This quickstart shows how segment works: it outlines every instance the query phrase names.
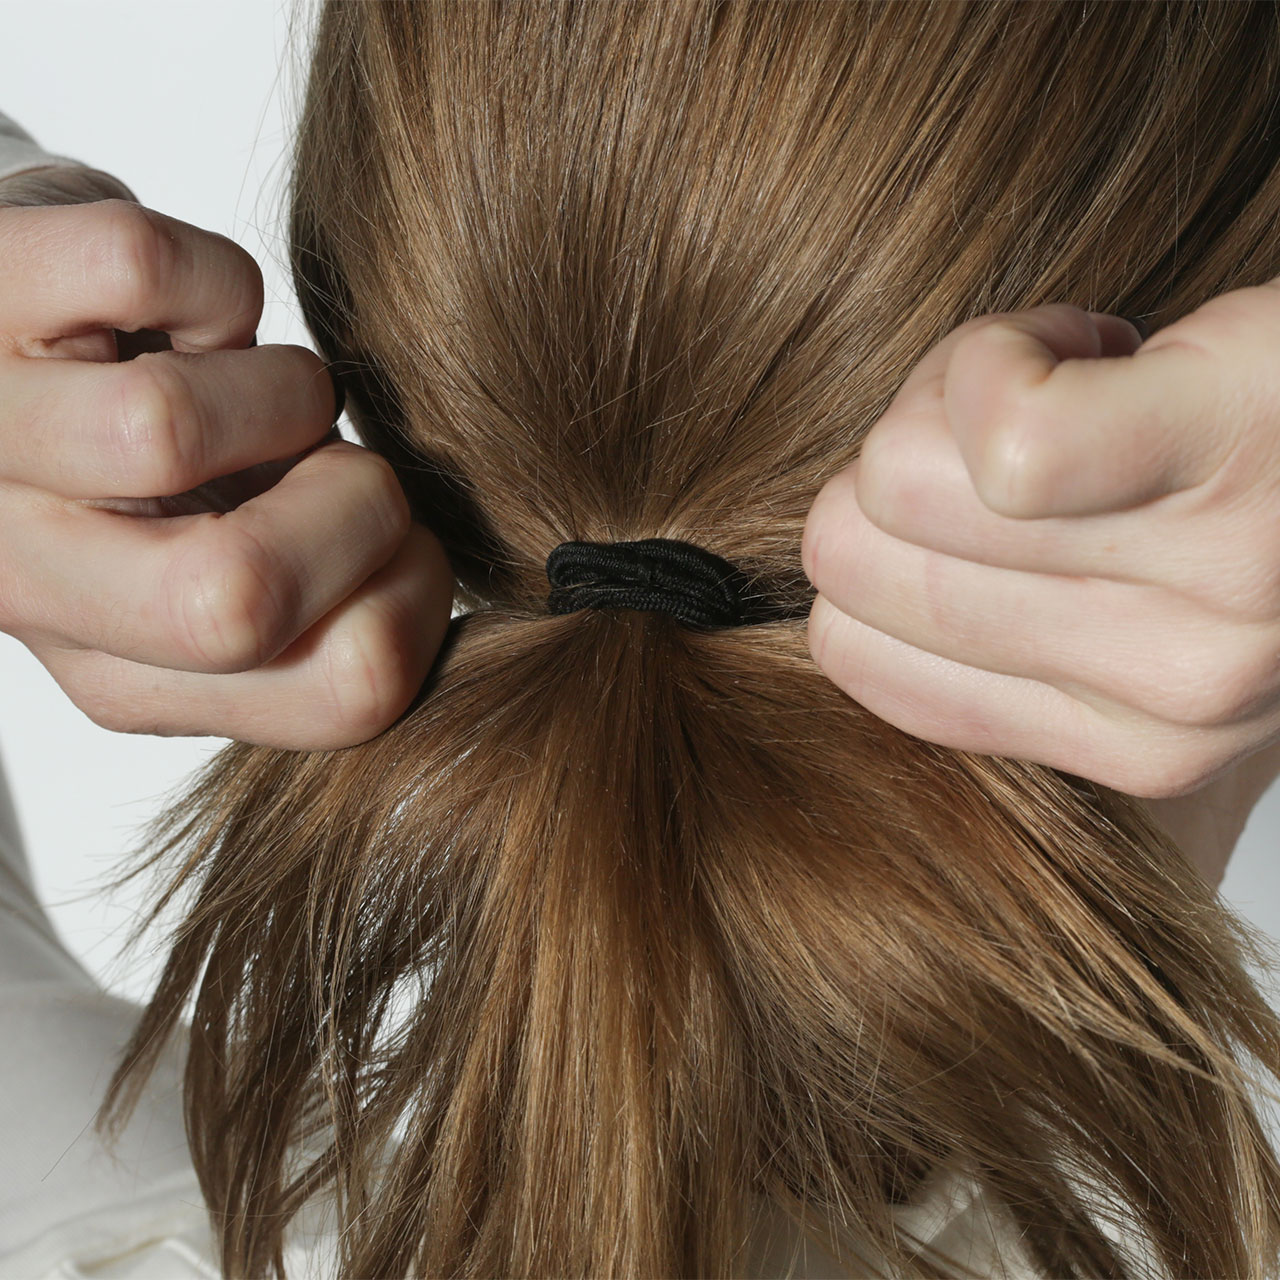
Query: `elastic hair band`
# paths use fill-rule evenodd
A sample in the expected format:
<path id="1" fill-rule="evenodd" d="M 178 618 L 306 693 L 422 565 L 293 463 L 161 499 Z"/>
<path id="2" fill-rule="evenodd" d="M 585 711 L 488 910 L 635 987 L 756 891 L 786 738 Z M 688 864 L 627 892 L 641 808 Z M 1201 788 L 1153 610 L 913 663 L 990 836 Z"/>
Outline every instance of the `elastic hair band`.
<path id="1" fill-rule="evenodd" d="M 669 613 L 688 626 L 712 628 L 733 627 L 797 616 L 796 609 L 780 609 L 778 605 L 752 592 L 749 578 L 732 563 L 694 544 L 673 539 L 653 538 L 609 543 L 570 541 L 558 545 L 547 558 L 546 571 L 552 587 L 546 606 L 551 614 L 564 614 L 587 608 L 651 610 Z"/>

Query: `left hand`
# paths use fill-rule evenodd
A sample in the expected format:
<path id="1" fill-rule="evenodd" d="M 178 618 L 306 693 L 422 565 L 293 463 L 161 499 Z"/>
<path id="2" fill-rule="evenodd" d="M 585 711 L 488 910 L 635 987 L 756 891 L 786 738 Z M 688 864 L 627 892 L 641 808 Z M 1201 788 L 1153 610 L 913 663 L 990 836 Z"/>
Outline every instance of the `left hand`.
<path id="1" fill-rule="evenodd" d="M 860 458 L 825 484 L 811 508 L 801 547 L 805 570 L 819 593 L 808 622 L 814 661 L 838 686 L 881 718 L 919 738 L 966 751 L 1036 761 L 1135 796 L 1156 799 L 1218 793 L 1256 800 L 1280 767 L 1280 377 L 1273 354 L 1280 339 L 1280 282 L 1221 295 L 1144 342 L 1129 322 L 1061 304 L 979 318 L 954 330 L 926 355 L 865 439 Z"/>

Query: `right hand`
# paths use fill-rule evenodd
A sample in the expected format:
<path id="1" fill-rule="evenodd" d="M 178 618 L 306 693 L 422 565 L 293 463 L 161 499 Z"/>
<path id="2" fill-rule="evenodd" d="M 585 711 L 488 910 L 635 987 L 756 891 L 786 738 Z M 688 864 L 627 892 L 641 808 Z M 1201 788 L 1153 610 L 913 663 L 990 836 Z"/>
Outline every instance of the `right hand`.
<path id="1" fill-rule="evenodd" d="M 422 686 L 449 622 L 454 580 L 442 546 L 428 530 L 412 523 L 404 493 L 386 460 L 359 445 L 328 438 L 335 416 L 335 387 L 318 355 L 298 345 L 250 346 L 263 306 L 263 279 L 254 258 L 230 240 L 119 198 L 44 207 L 8 203 L 0 183 L 0 629 L 26 644 L 77 706 L 98 724 L 120 732 L 220 736 L 293 749 L 332 749 L 365 741 L 395 721 Z M 190 491 L 208 492 L 229 475 L 244 501 L 192 509 Z M 126 338 L 140 331 L 169 335 L 164 347 L 121 360 Z"/>

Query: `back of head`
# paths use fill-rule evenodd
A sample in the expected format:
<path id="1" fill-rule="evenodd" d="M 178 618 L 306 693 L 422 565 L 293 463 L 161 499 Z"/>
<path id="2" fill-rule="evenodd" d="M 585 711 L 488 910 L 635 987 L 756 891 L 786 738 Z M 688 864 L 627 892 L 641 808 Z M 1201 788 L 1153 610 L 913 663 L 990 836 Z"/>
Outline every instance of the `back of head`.
<path id="1" fill-rule="evenodd" d="M 1272 88 L 1280 61 L 1276 10 L 1255 4 L 353 3 L 323 8 L 296 158 L 291 208 L 295 280 L 318 347 L 342 371 L 359 434 L 393 462 L 418 517 L 444 540 L 465 606 L 415 704 L 379 739 L 331 754 L 230 745 L 156 827 L 188 908 L 162 981 L 112 1087 L 117 1113 L 193 999 L 187 1088 L 193 1150 L 231 1274 L 260 1274 L 274 1263 L 288 1218 L 320 1187 L 336 1192 L 348 1275 L 733 1275 L 760 1203 L 879 1248 L 901 1274 L 936 1274 L 895 1231 L 893 1213 L 937 1166 L 973 1169 L 1006 1203 L 1044 1274 L 1137 1276 L 1139 1264 L 1104 1227 L 1121 1224 L 1173 1275 L 1264 1277 L 1280 1262 L 1280 1168 L 1249 1100 L 1245 1063 L 1280 1064 L 1280 1026 L 1245 972 L 1251 939 L 1131 799 L 1043 766 L 943 749 L 907 736 L 846 698 L 812 663 L 803 618 L 710 632 L 638 610 L 547 613 L 546 556 L 564 540 L 687 539 L 722 555 L 791 607 L 813 597 L 798 558 L 805 514 L 928 346 L 967 317 L 1054 300 L 1170 321 L 1216 292 L 1280 272 L 1280 185 Z"/>

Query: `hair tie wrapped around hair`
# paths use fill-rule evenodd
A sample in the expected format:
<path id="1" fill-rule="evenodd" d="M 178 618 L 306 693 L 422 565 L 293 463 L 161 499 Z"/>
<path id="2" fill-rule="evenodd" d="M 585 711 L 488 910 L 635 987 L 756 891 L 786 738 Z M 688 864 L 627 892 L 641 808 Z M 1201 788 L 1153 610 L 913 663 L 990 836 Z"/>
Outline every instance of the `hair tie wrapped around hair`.
<path id="1" fill-rule="evenodd" d="M 667 612 L 687 625 L 714 628 L 747 625 L 791 616 L 794 611 L 780 611 L 776 604 L 750 592 L 750 581 L 740 569 L 717 555 L 688 542 L 663 538 L 607 543 L 572 541 L 562 543 L 549 554 L 545 569 L 553 588 L 547 600 L 548 611 L 558 615 L 586 608 L 624 608 Z"/>

